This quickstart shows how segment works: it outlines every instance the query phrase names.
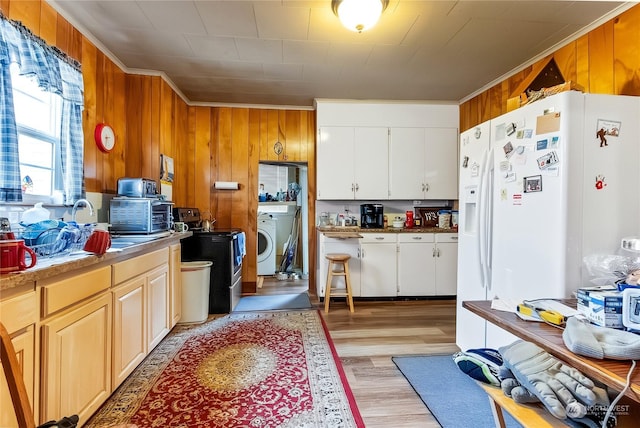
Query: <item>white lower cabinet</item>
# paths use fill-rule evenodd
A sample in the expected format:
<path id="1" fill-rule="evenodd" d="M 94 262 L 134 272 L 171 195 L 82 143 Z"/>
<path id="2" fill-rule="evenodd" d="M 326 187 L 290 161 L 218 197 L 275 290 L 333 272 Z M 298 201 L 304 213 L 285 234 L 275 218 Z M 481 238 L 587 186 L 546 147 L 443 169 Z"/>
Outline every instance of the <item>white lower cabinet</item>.
<path id="1" fill-rule="evenodd" d="M 456 295 L 457 291 L 457 271 L 458 249 L 458 235 L 453 233 L 443 233 L 439 234 L 435 234 L 435 261 L 436 259 L 435 281 L 436 295 Z"/>
<path id="2" fill-rule="evenodd" d="M 320 246 L 319 257 L 320 259 L 318 264 L 319 268 L 317 290 L 319 297 L 324 297 L 327 277 L 328 273 L 328 261 L 324 255 L 331 253 L 345 253 L 350 255 L 349 264 L 350 279 L 353 297 L 358 297 L 361 295 L 360 266 L 360 244 L 358 238 L 333 238 L 320 234 L 319 244 Z M 344 288 L 344 281 L 343 277 L 334 277 L 334 282 L 333 286 L 337 288 Z"/>
<path id="3" fill-rule="evenodd" d="M 327 273 L 327 261 L 324 254 L 331 253 L 350 253 L 349 267 L 354 297 L 409 297 L 452 296 L 456 295 L 457 271 L 457 241 L 458 237 L 456 233 L 378 233 L 360 232 L 361 238 L 340 239 L 327 237 L 321 233 L 319 240 L 319 271 L 317 289 L 320 297 L 324 296 Z M 342 281 L 341 277 L 334 281 Z"/>
<path id="4" fill-rule="evenodd" d="M 427 296 L 436 295 L 436 282 L 434 279 L 436 275 L 435 243 L 434 234 L 428 233 L 404 233 L 398 235 L 398 296 Z"/>
<path id="5" fill-rule="evenodd" d="M 404 233 L 398 235 L 398 286 L 398 296 L 452 296 L 456 294 L 457 272 L 457 233 Z"/>
<path id="6" fill-rule="evenodd" d="M 392 297 L 397 296 L 397 234 L 393 233 L 363 233 L 360 245 L 360 280 L 361 284 L 360 289 L 362 297 Z"/>

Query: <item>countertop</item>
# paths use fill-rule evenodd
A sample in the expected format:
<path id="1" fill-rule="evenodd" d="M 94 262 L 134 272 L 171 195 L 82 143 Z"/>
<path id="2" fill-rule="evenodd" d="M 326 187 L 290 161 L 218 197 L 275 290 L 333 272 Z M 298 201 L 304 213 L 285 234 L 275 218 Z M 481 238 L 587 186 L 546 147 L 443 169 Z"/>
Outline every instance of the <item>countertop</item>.
<path id="1" fill-rule="evenodd" d="M 458 229 L 452 229 L 454 228 L 447 229 L 434 227 L 418 228 L 397 228 L 389 227 L 380 229 L 362 228 L 355 226 L 329 226 L 327 227 L 317 227 L 317 231 L 323 233 L 354 233 L 352 232 L 361 233 L 458 233 Z"/>
<path id="2" fill-rule="evenodd" d="M 111 249 L 103 255 L 99 256 L 94 254 L 83 252 L 62 256 L 46 258 L 39 258 L 35 267 L 23 271 L 0 275 L 0 292 L 4 291 L 57 275 L 92 266 L 106 265 L 130 258 L 141 253 L 145 253 L 157 249 L 168 246 L 184 238 L 191 236 L 193 232 L 185 232 L 179 233 L 175 232 L 168 236 L 145 242 L 138 243 L 122 249 Z"/>
<path id="3" fill-rule="evenodd" d="M 463 307 L 483 318 L 513 334 L 527 341 L 533 342 L 586 375 L 611 387 L 616 391 L 621 391 L 626 383 L 626 377 L 630 367 L 630 361 L 614 360 L 609 359 L 601 360 L 577 355 L 568 350 L 562 338 L 562 330 L 552 326 L 542 323 L 525 321 L 517 317 L 514 313 L 491 309 L 491 301 L 463 301 Z M 631 379 L 631 384 L 625 395 L 636 402 L 640 403 L 640 373 L 636 369 Z M 575 309 L 576 299 L 568 299 L 561 302 Z"/>

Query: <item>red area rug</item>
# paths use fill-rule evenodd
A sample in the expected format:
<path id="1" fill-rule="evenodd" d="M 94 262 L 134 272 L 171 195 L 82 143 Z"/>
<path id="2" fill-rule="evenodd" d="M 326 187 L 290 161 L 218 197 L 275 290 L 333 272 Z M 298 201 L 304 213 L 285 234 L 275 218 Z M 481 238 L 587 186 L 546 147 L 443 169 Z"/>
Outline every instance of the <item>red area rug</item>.
<path id="1" fill-rule="evenodd" d="M 232 314 L 194 327 L 177 327 L 145 360 L 90 420 L 85 427 L 103 427 L 118 424 L 133 424 L 142 427 L 365 427 L 330 338 L 320 314 L 315 310 Z"/>

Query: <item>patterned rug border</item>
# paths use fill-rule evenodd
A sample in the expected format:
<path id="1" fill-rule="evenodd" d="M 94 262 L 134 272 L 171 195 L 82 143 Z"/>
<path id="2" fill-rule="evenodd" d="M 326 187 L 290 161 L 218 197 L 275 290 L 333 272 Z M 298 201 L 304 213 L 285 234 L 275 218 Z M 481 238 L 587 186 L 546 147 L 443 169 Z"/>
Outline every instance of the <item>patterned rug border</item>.
<path id="1" fill-rule="evenodd" d="M 102 427 L 125 423 L 136 413 L 143 402 L 141 398 L 146 396 L 167 367 L 189 339 L 223 327 L 228 323 L 243 320 L 253 320 L 263 318 L 269 318 L 273 319 L 293 315 L 312 314 L 324 335 L 334 366 L 340 381 L 335 387 L 342 390 L 348 402 L 348 408 L 353 419 L 353 426 L 360 428 L 365 426 L 327 326 L 319 310 L 296 309 L 294 310 L 267 312 L 245 312 L 233 313 L 195 325 L 177 325 L 112 394 L 110 398 L 95 413 L 87 422 L 86 427 Z M 314 347 L 312 343 L 307 345 Z"/>

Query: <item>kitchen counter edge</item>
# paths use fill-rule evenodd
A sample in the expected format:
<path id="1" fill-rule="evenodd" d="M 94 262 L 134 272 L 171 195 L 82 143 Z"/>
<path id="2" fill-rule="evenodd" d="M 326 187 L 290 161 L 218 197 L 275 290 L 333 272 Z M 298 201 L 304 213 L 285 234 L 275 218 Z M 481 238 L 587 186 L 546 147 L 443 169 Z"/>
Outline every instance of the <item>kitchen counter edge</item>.
<path id="1" fill-rule="evenodd" d="M 377 229 L 373 228 L 362 228 L 354 226 L 348 226 L 342 227 L 317 227 L 317 231 L 321 233 L 340 233 L 342 232 L 347 233 L 351 232 L 364 233 L 451 233 L 458 234 L 458 229 L 447 229 L 434 227 L 420 228 L 390 228 L 392 227 Z"/>
<path id="2" fill-rule="evenodd" d="M 173 233 L 169 236 L 146 242 L 136 244 L 118 251 L 108 252 L 103 255 L 65 256 L 57 257 L 55 261 L 39 268 L 37 264 L 34 268 L 14 273 L 4 274 L 0 276 L 0 293 L 31 283 L 54 276 L 93 266 L 113 264 L 130 258 L 135 255 L 149 252 L 153 250 L 171 245 L 182 239 L 192 236 L 192 232 L 182 232 L 178 233 Z"/>

